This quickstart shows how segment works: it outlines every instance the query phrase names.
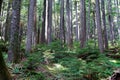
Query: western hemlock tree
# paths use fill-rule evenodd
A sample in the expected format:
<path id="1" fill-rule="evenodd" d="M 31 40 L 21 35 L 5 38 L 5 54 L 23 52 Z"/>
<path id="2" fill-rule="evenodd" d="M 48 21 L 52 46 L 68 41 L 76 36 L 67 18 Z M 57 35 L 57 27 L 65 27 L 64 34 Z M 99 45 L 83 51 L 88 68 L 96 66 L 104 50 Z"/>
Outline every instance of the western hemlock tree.
<path id="1" fill-rule="evenodd" d="M 99 0 L 97 0 L 95 1 L 96 5 L 96 23 L 97 31 L 98 39 L 98 43 L 99 49 L 101 53 L 104 51 L 103 43 L 102 32 L 101 24 L 100 11 Z"/>
<path id="2" fill-rule="evenodd" d="M 71 29 L 72 31 L 71 27 L 72 29 L 71 22 L 71 14 L 70 5 L 70 1 L 68 0 L 66 0 L 66 30 L 67 28 L 66 32 L 66 36 L 68 47 L 71 48 L 72 46 L 72 32 Z"/>
<path id="3" fill-rule="evenodd" d="M 26 53 L 30 53 L 32 50 L 32 34 L 34 27 L 34 11 L 35 7 L 34 9 L 35 5 L 35 2 L 37 1 L 33 0 L 30 0 L 29 5 L 28 19 L 27 32 L 26 46 Z"/>
<path id="4" fill-rule="evenodd" d="M 52 0 L 48 0 L 48 17 L 47 15 L 48 19 L 47 30 L 47 42 L 48 44 L 52 42 Z"/>
<path id="5" fill-rule="evenodd" d="M 10 36 L 10 43 L 8 53 L 8 58 L 10 62 L 18 63 L 20 60 L 20 48 L 19 33 L 19 29 L 20 25 L 19 27 L 20 21 L 20 12 L 21 4 L 21 0 L 13 0 L 12 3 L 12 14 L 11 25 L 11 29 L 10 33 L 11 31 Z"/>
<path id="6" fill-rule="evenodd" d="M 108 41 L 107 34 L 106 23 L 105 10 L 105 1 L 103 0 L 101 0 L 101 5 L 102 17 L 102 24 L 104 25 L 102 25 L 104 28 L 103 34 L 104 33 L 103 35 L 104 45 L 105 50 L 106 49 L 108 49 Z"/>
<path id="7" fill-rule="evenodd" d="M 64 0 L 60 0 L 60 38 L 61 42 L 64 40 L 65 43 L 65 38 L 64 34 L 65 36 L 64 25 Z"/>
<path id="8" fill-rule="evenodd" d="M 86 11 L 85 4 L 85 0 L 80 0 L 80 28 L 81 26 L 80 35 L 80 47 L 83 48 L 85 47 L 86 41 Z"/>
<path id="9" fill-rule="evenodd" d="M 45 27 L 46 15 L 46 0 L 44 0 L 43 5 L 44 7 L 42 15 L 42 25 L 41 38 L 41 43 L 45 43 L 46 42 L 45 37 Z"/>

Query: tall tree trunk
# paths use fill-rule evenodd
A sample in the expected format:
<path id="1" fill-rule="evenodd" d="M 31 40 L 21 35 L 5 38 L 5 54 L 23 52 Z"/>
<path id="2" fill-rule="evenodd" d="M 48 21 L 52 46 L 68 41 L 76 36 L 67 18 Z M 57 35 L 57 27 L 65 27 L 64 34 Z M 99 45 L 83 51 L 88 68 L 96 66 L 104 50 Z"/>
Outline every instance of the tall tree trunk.
<path id="1" fill-rule="evenodd" d="M 101 17 L 100 12 L 99 0 L 96 0 L 96 23 L 97 29 L 98 39 L 98 43 L 99 49 L 101 53 L 104 51 L 103 43 L 102 32 L 101 24 L 101 20 L 100 15 Z"/>
<path id="2" fill-rule="evenodd" d="M 34 9 L 35 5 L 35 0 L 30 0 L 29 11 L 28 16 L 28 20 L 27 33 L 26 46 L 26 53 L 30 53 L 32 50 L 32 34 L 34 27 L 34 11 L 35 7 Z"/>
<path id="3" fill-rule="evenodd" d="M 73 44 L 73 25 L 72 21 L 73 17 L 73 15 L 72 11 L 73 13 L 72 8 L 72 3 L 73 5 L 72 0 L 70 0 L 70 16 L 71 28 L 70 35 L 71 33 L 70 38 L 71 42 L 70 40 L 71 44 L 71 48 Z"/>
<path id="4" fill-rule="evenodd" d="M 56 27 L 56 19 L 55 21 L 56 17 L 56 4 L 55 0 L 53 0 L 53 5 L 52 3 L 53 7 L 53 23 L 52 30 L 52 34 L 55 40 L 56 38 L 57 40 L 56 33 L 56 29 L 55 31 Z"/>
<path id="5" fill-rule="evenodd" d="M 95 14 L 95 9 L 93 11 L 93 33 L 92 37 L 93 37 L 95 43 L 94 47 L 96 48 L 96 27 Z M 93 7 L 95 8 L 95 6 Z"/>
<path id="6" fill-rule="evenodd" d="M 32 35 L 32 45 L 35 47 L 37 44 L 37 24 L 36 26 L 37 22 L 37 15 L 36 10 L 37 12 L 36 7 L 37 9 L 36 4 L 36 0 L 34 0 L 34 25 Z"/>
<path id="7" fill-rule="evenodd" d="M 120 39 L 120 22 L 119 24 L 120 19 L 119 18 L 120 14 L 118 13 L 120 13 L 119 6 L 119 0 L 116 0 L 117 12 L 117 20 L 118 32 L 118 36 L 119 34 L 118 38 Z"/>
<path id="8" fill-rule="evenodd" d="M 112 4 L 111 0 L 108 0 L 108 18 L 110 29 L 110 37 L 111 45 L 114 45 L 114 37 L 113 24 L 113 18 L 111 10 L 112 12 Z"/>
<path id="9" fill-rule="evenodd" d="M 78 7 L 77 9 L 78 5 L 77 7 L 78 3 L 79 2 L 75 1 L 75 11 L 76 17 L 75 15 L 76 19 L 76 23 L 75 21 L 76 26 L 75 31 L 76 41 L 79 41 L 79 31 L 78 18 Z"/>
<path id="10" fill-rule="evenodd" d="M 41 43 L 45 43 L 46 42 L 45 37 L 45 27 L 46 15 L 46 0 L 44 0 L 43 7 L 44 5 L 44 8 L 42 16 L 42 25 L 41 38 Z"/>
<path id="11" fill-rule="evenodd" d="M 47 42 L 48 44 L 52 42 L 52 0 L 48 0 L 48 17 L 47 15 L 48 19 L 47 32 Z"/>
<path id="12" fill-rule="evenodd" d="M 71 27 L 72 29 L 71 24 L 71 14 L 70 5 L 70 1 L 68 0 L 66 0 L 66 22 L 67 20 L 66 25 L 67 32 L 66 36 L 68 47 L 71 48 L 72 46 L 72 41 L 71 43 L 72 39 L 71 41 L 72 36 L 71 38 L 72 34 L 71 29 L 72 31 Z"/>
<path id="13" fill-rule="evenodd" d="M 5 42 L 9 41 L 9 40 L 10 34 L 9 36 L 10 32 L 10 24 L 11 16 L 11 12 L 10 7 L 11 9 L 11 4 L 10 0 L 9 0 L 8 5 L 7 12 L 7 16 L 5 26 Z"/>
<path id="14" fill-rule="evenodd" d="M 85 0 L 80 0 L 80 6 L 81 4 L 80 9 L 81 7 L 80 12 L 80 22 L 81 26 L 79 27 L 81 27 L 81 31 L 79 32 L 81 33 L 80 36 L 81 34 L 80 39 L 80 47 L 83 48 L 85 47 L 86 41 L 86 11 L 85 4 Z"/>
<path id="15" fill-rule="evenodd" d="M 62 43 L 63 39 L 65 42 L 64 38 L 65 40 L 64 33 L 64 0 L 61 0 L 60 3 L 60 8 L 61 6 L 60 11 L 60 31 L 59 35 L 60 33 L 60 39 Z"/>
<path id="16" fill-rule="evenodd" d="M 21 22 L 19 26 L 19 48 L 20 48 L 22 40 L 23 30 L 23 25 L 25 25 Z"/>
<path id="17" fill-rule="evenodd" d="M 90 39 L 90 28 L 91 30 L 90 26 L 91 27 L 90 23 L 91 19 L 90 21 L 91 8 L 91 0 L 89 0 L 88 3 L 88 11 L 87 24 L 87 30 L 86 34 L 88 34 L 86 36 L 87 40 Z"/>
<path id="18" fill-rule="evenodd" d="M 4 41 L 4 18 L 0 23 L 0 36 L 2 41 Z M 5 5 L 6 5 L 4 1 L 3 0 L 1 6 L 0 4 L 1 8 L 1 12 L 0 15 L 1 17 L 5 17 L 6 15 L 4 13 L 5 9 Z"/>
<path id="19" fill-rule="evenodd" d="M 20 48 L 19 33 L 19 29 L 20 25 L 19 27 L 20 21 L 20 14 L 21 0 L 13 0 L 12 7 L 12 12 L 11 27 L 10 40 L 10 44 L 8 54 L 8 60 L 11 62 L 18 63 L 20 60 Z"/>
<path id="20" fill-rule="evenodd" d="M 39 44 L 41 39 L 41 30 L 40 32 L 41 28 L 40 30 L 40 24 L 38 24 L 38 27 L 37 34 L 38 32 L 37 37 L 37 44 Z M 41 15 L 39 15 L 38 23 L 39 21 L 40 23 L 41 17 Z"/>
<path id="21" fill-rule="evenodd" d="M 1 17 L 1 12 L 2 4 L 3 0 L 0 0 L 0 15 Z M 0 35 L 1 37 L 1 32 L 2 22 L 0 22 Z"/>
<path id="22" fill-rule="evenodd" d="M 103 33 L 104 37 L 104 39 L 103 37 L 104 41 L 104 48 L 107 49 L 108 49 L 108 44 L 107 33 L 106 24 L 105 11 L 105 1 L 103 0 L 101 0 L 101 4 L 102 16 L 102 24 L 104 25 L 102 25 L 104 28 L 104 33 L 103 31 L 104 35 Z"/>

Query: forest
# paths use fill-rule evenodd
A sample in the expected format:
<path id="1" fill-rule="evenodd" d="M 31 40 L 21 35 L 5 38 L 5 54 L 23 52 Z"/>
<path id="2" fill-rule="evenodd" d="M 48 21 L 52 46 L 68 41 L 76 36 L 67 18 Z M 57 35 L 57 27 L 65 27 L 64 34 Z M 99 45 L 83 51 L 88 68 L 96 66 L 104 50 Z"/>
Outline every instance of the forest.
<path id="1" fill-rule="evenodd" d="M 120 80 L 120 0 L 0 0 L 0 80 Z"/>

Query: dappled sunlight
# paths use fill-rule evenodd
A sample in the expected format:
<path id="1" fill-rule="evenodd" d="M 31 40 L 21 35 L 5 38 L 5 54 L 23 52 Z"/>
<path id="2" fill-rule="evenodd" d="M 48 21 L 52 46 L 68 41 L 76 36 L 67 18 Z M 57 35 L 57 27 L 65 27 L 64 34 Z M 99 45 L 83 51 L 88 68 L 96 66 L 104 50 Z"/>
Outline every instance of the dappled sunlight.
<path id="1" fill-rule="evenodd" d="M 114 60 L 116 59 L 112 60 L 108 60 L 113 63 L 119 67 L 120 67 L 120 61 L 118 60 Z"/>
<path id="2" fill-rule="evenodd" d="M 55 73 L 59 71 L 59 72 L 65 70 L 66 70 L 68 69 L 60 64 L 53 64 L 52 68 L 51 66 L 47 66 L 47 67 L 50 71 L 54 71 Z"/>
<path id="3" fill-rule="evenodd" d="M 110 62 L 117 63 L 117 60 L 109 60 Z"/>
<path id="4" fill-rule="evenodd" d="M 45 58 L 54 58 L 53 54 L 54 54 L 50 49 L 48 51 L 47 49 L 44 53 L 43 51 L 44 57 Z"/>

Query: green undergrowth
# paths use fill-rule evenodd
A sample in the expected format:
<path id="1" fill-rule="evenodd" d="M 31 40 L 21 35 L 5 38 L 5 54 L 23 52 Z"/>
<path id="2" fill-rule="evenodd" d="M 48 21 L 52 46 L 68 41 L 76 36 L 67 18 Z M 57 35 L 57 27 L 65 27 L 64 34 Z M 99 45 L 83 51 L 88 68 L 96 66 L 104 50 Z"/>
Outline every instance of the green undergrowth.
<path id="1" fill-rule="evenodd" d="M 45 67 L 43 68 L 52 76 L 51 80 L 53 79 L 64 80 L 100 80 L 104 78 L 108 78 L 113 73 L 114 69 L 116 69 L 120 67 L 120 62 L 117 60 L 112 59 L 107 57 L 106 54 L 107 53 L 100 53 L 98 49 L 96 48 L 91 47 L 87 47 L 83 49 L 80 49 L 78 44 L 73 47 L 73 49 L 69 49 L 64 46 L 64 47 L 60 45 L 60 42 L 56 42 L 46 46 L 45 44 L 44 46 L 38 45 L 38 50 L 34 53 L 33 53 L 28 57 L 26 62 L 24 62 L 24 66 L 28 67 L 29 66 L 34 68 L 32 69 L 35 69 L 41 65 Z M 47 74 L 43 72 L 42 72 L 47 80 L 50 76 Z"/>
<path id="2" fill-rule="evenodd" d="M 21 68 L 17 67 L 12 67 L 12 72 L 16 73 L 20 73 L 19 79 L 28 80 L 100 80 L 105 79 L 112 75 L 114 70 L 120 67 L 120 63 L 119 59 L 116 60 L 112 58 L 107 57 L 106 54 L 108 53 L 100 53 L 98 49 L 93 47 L 89 45 L 86 48 L 82 49 L 79 48 L 79 43 L 74 43 L 74 45 L 72 49 L 69 49 L 65 46 L 67 45 L 63 45 L 58 41 L 59 42 L 54 42 L 48 45 L 38 45 L 36 49 L 33 53 L 29 54 L 27 58 L 23 61 L 19 64 L 21 64 Z"/>

